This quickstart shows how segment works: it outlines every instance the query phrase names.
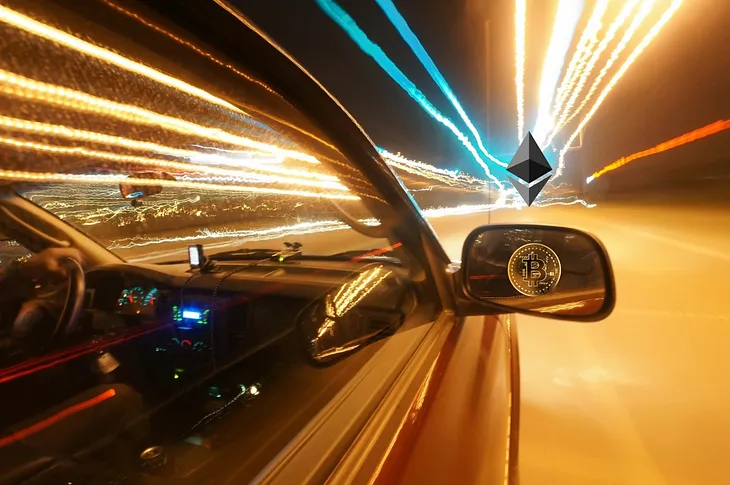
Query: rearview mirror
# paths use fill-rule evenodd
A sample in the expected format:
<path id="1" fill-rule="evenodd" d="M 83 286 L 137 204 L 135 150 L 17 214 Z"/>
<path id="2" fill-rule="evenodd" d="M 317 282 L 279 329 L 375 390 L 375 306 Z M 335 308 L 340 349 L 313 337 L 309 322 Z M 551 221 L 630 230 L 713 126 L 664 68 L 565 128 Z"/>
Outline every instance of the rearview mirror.
<path id="1" fill-rule="evenodd" d="M 508 312 L 540 314 L 547 317 L 570 320 L 589 321 L 601 320 L 610 314 L 615 304 L 615 291 L 612 270 L 606 250 L 596 238 L 584 232 L 570 228 L 535 225 L 491 225 L 475 229 L 465 241 L 462 263 L 464 288 L 469 298 L 496 305 Z"/>
<path id="2" fill-rule="evenodd" d="M 122 197 L 131 201 L 132 206 L 138 206 L 144 198 L 161 193 L 163 189 L 162 184 L 155 184 L 154 180 L 176 180 L 173 176 L 164 172 L 141 172 L 129 175 L 129 179 L 134 179 L 134 183 L 121 183 L 119 186 Z"/>

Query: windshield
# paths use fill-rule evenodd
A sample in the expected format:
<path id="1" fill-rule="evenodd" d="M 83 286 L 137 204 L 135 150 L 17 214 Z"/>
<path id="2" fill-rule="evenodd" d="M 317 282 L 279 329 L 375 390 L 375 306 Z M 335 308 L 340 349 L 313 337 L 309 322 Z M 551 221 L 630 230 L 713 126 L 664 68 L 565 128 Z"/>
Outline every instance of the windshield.
<path id="1" fill-rule="evenodd" d="M 360 172 L 301 114 L 272 89 L 246 72 L 245 66 L 235 66 L 208 53 L 202 54 L 172 32 L 156 36 L 160 43 L 154 51 L 130 37 L 120 37 L 106 25 L 93 24 L 84 28 L 84 41 L 51 26 L 62 22 L 54 10 L 44 10 L 44 23 L 15 18 L 16 25 L 5 26 L 7 39 L 0 64 L 4 92 L 14 100 L 1 115 L 4 180 L 13 182 L 20 194 L 88 235 L 127 261 L 160 262 L 184 258 L 186 245 L 203 244 L 213 252 L 243 247 L 278 247 L 295 233 L 306 254 L 324 254 L 377 247 L 379 243 L 354 234 L 346 246 L 331 247 L 325 233 L 349 228 L 342 221 L 342 213 L 371 226 L 379 222 L 367 205 L 379 202 L 375 190 L 366 184 Z M 168 60 L 180 56 L 197 56 L 184 71 Z M 24 62 L 31 55 L 37 62 Z"/>
<path id="2" fill-rule="evenodd" d="M 380 189 L 397 181 L 379 167 L 377 187 L 352 158 L 376 154 L 355 125 L 336 126 L 299 92 L 284 89 L 304 78 L 318 96 L 336 105 L 263 38 L 215 2 L 193 2 L 165 13 L 167 2 L 120 2 L 105 0 L 59 3 L 19 1 L 0 4 L 0 347 L 0 395 L 15 396 L 0 415 L 0 484 L 33 478 L 35 483 L 249 483 L 327 406 L 347 408 L 345 386 L 358 386 L 371 396 L 354 403 L 363 418 L 381 400 L 439 314 L 441 304 L 421 246 L 424 226 L 406 206 L 396 214 Z M 190 20 L 217 16 L 241 45 L 242 55 L 226 56 L 179 26 Z M 373 375 L 371 360 L 381 362 L 384 378 L 366 382 L 363 376 Z M 218 34 L 202 27 L 201 37 L 217 43 Z M 336 144 L 331 137 L 354 138 L 355 144 Z"/>

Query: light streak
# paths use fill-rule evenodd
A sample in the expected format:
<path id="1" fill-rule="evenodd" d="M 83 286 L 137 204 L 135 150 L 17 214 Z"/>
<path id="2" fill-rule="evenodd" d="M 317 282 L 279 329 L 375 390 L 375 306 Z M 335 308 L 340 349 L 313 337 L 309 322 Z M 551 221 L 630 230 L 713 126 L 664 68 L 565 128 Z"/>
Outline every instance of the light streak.
<path id="1" fill-rule="evenodd" d="M 617 169 L 633 161 L 669 150 L 698 140 L 721 132 L 730 128 L 730 120 L 721 120 L 684 134 L 659 144 L 654 147 L 623 157 L 609 164 L 597 171 L 587 178 L 586 182 L 590 184 L 593 180 L 602 176 L 606 173 Z"/>
<path id="2" fill-rule="evenodd" d="M 596 4 L 595 8 L 582 34 L 575 52 L 570 62 L 566 72 L 557 91 L 555 105 L 552 117 L 553 121 L 561 111 L 564 103 L 569 95 L 575 92 L 576 82 L 577 77 L 584 73 L 583 67 L 589 54 L 596 41 L 596 37 L 602 26 L 601 20 L 606 11 L 608 4 L 608 0 L 599 0 Z M 545 145 L 550 144 L 547 141 Z"/>
<path id="3" fill-rule="evenodd" d="M 227 180 L 231 182 L 238 182 L 244 180 L 248 182 L 265 182 L 307 186 L 321 188 L 329 188 L 344 191 L 350 191 L 347 187 L 338 182 L 323 180 L 304 180 L 297 178 L 278 177 L 239 170 L 222 169 L 216 167 L 163 160 L 131 155 L 124 155 L 81 147 L 72 147 L 52 145 L 4 137 L 0 137 L 0 143 L 12 147 L 62 155 L 77 155 L 109 161 L 157 167 L 173 171 L 190 172 L 200 172 L 218 175 L 218 180 Z"/>
<path id="4" fill-rule="evenodd" d="M 515 60 L 516 74 L 515 78 L 516 88 L 516 97 L 518 125 L 518 142 L 522 141 L 524 137 L 524 127 L 525 123 L 524 116 L 524 82 L 526 55 L 526 4 L 527 0 L 516 0 L 515 5 L 516 9 L 515 18 L 515 37 L 516 55 Z"/>
<path id="5" fill-rule="evenodd" d="M 598 60 L 615 36 L 618 31 L 628 19 L 631 13 L 640 0 L 629 0 L 625 5 L 614 22 L 610 26 L 604 38 L 602 39 L 597 48 L 593 53 L 585 69 L 581 74 L 573 93 L 560 114 L 557 108 L 554 117 L 558 117 L 558 122 L 556 123 L 552 132 L 544 144 L 549 145 L 557 134 L 575 115 L 570 111 L 582 90 Z M 585 100 L 575 113 L 580 111 L 592 94 L 589 90 L 589 94 L 584 98 Z M 599 84 L 608 68 L 600 72 L 597 81 Z M 642 18 L 640 13 L 636 18 Z"/>
<path id="6" fill-rule="evenodd" d="M 49 135 L 72 140 L 96 143 L 120 147 L 132 150 L 148 151 L 175 157 L 193 160 L 216 160 L 222 155 L 208 154 L 190 150 L 179 149 L 159 144 L 72 128 L 67 126 L 51 124 L 0 116 L 0 127 L 48 136 Z M 308 178 L 333 181 L 338 179 L 333 176 L 310 171 L 290 169 L 269 164 L 256 164 L 244 159 L 239 159 L 239 165 L 256 170 Z"/>
<path id="7" fill-rule="evenodd" d="M 674 0 L 668 8 L 645 36 L 637 47 L 632 52 L 621 67 L 606 85 L 591 109 L 585 116 L 560 153 L 558 167 L 556 171 L 555 177 L 561 176 L 565 162 L 564 157 L 568 149 L 580 132 L 590 120 L 613 88 L 638 57 L 659 33 L 663 27 L 671 18 L 677 10 L 682 5 L 682 0 Z"/>
<path id="8" fill-rule="evenodd" d="M 38 81 L 0 69 L 0 92 L 24 98 L 56 105 L 68 109 L 112 117 L 127 122 L 160 127 L 179 133 L 255 149 L 313 164 L 319 163 L 315 157 L 304 153 L 286 149 L 240 136 L 215 128 L 207 127 L 178 118 L 161 114 L 133 105 L 116 102 L 64 87 Z"/>
<path id="9" fill-rule="evenodd" d="M 426 113 L 449 129 L 460 141 L 470 153 L 475 160 L 482 168 L 490 179 L 502 189 L 503 183 L 493 175 L 486 163 L 469 140 L 454 124 L 451 120 L 441 114 L 438 110 L 413 83 L 393 62 L 378 45 L 371 41 L 355 22 L 344 10 L 331 0 L 315 0 L 321 9 L 346 32 L 362 51 L 372 57 L 385 72 L 424 109 Z M 506 167 L 503 162 L 498 161 L 494 162 Z"/>
<path id="10" fill-rule="evenodd" d="M 453 187 L 457 187 L 469 190 L 481 191 L 486 190 L 487 181 L 475 178 L 455 170 L 450 170 L 438 168 L 432 165 L 419 161 L 410 160 L 400 155 L 391 153 L 384 149 L 378 148 L 381 155 L 391 167 L 415 175 L 440 182 Z"/>
<path id="11" fill-rule="evenodd" d="M 459 102 L 455 94 L 421 43 L 404 18 L 397 9 L 392 0 L 375 0 L 387 17 L 416 56 L 444 95 L 452 105 L 470 131 L 483 155 L 495 163 L 505 166 L 507 166 L 490 154 L 485 147 L 479 134 L 476 128 Z"/>
<path id="12" fill-rule="evenodd" d="M 0 169 L 0 179 L 5 179 L 13 181 L 21 181 L 45 183 L 52 182 L 64 182 L 82 184 L 116 184 L 123 183 L 138 186 L 153 186 L 172 187 L 203 190 L 210 190 L 226 192 L 261 193 L 279 195 L 288 195 L 329 199 L 350 200 L 360 200 L 358 196 L 350 195 L 314 192 L 295 190 L 219 184 L 190 182 L 176 180 L 136 178 L 132 176 L 120 175 L 78 174 L 42 172 L 34 172 Z"/>
<path id="13" fill-rule="evenodd" d="M 109 0 L 101 0 L 107 5 L 123 14 L 164 35 L 178 43 L 189 48 L 198 54 L 212 61 L 220 66 L 228 69 L 248 81 L 256 84 L 272 94 L 281 97 L 277 92 L 264 83 L 250 76 L 231 65 L 220 60 L 204 50 L 157 25 L 152 23 L 135 13 Z"/>
<path id="14" fill-rule="evenodd" d="M 539 93 L 539 104 L 537 120 L 532 131 L 534 138 L 540 145 L 544 140 L 548 129 L 552 126 L 551 113 L 553 98 L 557 84 L 559 80 L 566 54 L 569 48 L 583 8 L 583 0 L 560 0 L 557 11 L 549 45 L 546 54 L 542 72 Z"/>
<path id="15" fill-rule="evenodd" d="M 11 25 L 24 31 L 55 43 L 60 46 L 68 48 L 116 66 L 120 68 L 147 78 L 182 92 L 225 108 L 238 113 L 247 114 L 236 106 L 205 91 L 143 64 L 137 62 L 82 40 L 74 36 L 19 13 L 4 6 L 0 5 L 0 21 Z"/>
<path id="16" fill-rule="evenodd" d="M 640 9 L 637 15 L 633 20 L 617 45 L 614 49 L 606 63 L 596 78 L 581 102 L 578 108 L 560 124 L 557 126 L 558 130 L 565 126 L 580 113 L 593 96 L 601 82 L 610 69 L 633 37 L 637 30 L 651 11 L 655 2 L 652 0 L 645 0 Z"/>
<path id="17" fill-rule="evenodd" d="M 208 52 L 201 49 L 192 43 L 187 41 L 157 25 L 145 19 L 137 14 L 122 7 L 108 0 L 101 0 L 112 8 L 150 28 L 166 36 L 179 44 L 188 48 L 207 59 L 245 79 L 260 86 L 267 91 L 285 102 L 289 104 L 279 93 L 261 81 L 250 76 L 230 64 L 220 60 Z M 260 110 L 253 106 L 243 104 L 241 105 L 247 109 L 262 115 L 278 123 L 293 129 L 332 149 L 336 149 L 334 145 L 297 125 L 266 112 Z"/>

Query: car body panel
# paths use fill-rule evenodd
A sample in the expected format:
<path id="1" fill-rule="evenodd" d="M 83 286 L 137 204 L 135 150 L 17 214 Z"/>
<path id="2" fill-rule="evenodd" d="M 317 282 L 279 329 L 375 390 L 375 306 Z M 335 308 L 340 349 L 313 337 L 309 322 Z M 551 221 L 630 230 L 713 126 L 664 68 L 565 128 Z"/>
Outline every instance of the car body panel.
<path id="1" fill-rule="evenodd" d="M 373 433 L 366 428 L 361 435 L 362 443 L 355 443 L 328 483 L 397 484 L 426 483 L 474 483 L 495 484 L 516 483 L 519 412 L 519 367 L 514 316 L 486 316 L 456 319 L 438 348 L 436 357 L 428 362 L 428 367 L 408 401 L 402 399 L 398 423 L 373 441 Z M 377 412 L 369 427 L 389 428 L 378 423 Z"/>

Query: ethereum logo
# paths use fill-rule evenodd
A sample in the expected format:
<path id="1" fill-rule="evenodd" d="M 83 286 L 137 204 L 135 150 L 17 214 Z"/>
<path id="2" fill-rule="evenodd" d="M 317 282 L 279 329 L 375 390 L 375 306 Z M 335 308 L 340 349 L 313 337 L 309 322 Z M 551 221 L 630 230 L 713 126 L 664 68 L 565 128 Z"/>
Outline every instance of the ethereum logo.
<path id="1" fill-rule="evenodd" d="M 512 159 L 507 168 L 509 178 L 515 188 L 527 204 L 529 206 L 533 203 L 543 188 L 552 176 L 552 168 L 529 131 Z"/>

